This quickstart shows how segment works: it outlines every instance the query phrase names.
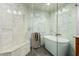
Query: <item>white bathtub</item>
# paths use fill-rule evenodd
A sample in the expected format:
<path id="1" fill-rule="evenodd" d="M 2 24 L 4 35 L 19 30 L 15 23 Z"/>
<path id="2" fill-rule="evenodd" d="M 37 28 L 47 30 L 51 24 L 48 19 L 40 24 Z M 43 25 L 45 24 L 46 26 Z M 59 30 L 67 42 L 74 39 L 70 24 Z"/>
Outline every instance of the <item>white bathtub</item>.
<path id="1" fill-rule="evenodd" d="M 62 37 L 58 37 L 58 41 L 57 38 L 56 36 L 46 35 L 48 36 L 44 36 L 45 46 L 45 47 L 52 55 L 57 56 L 58 55 L 59 56 L 63 56 L 67 55 L 67 50 L 68 52 L 67 48 L 68 50 L 69 40 Z M 57 43 L 58 42 L 58 45 Z M 58 46 L 58 47 L 57 48 L 57 46 Z"/>
<path id="2" fill-rule="evenodd" d="M 19 45 L 13 46 L 11 46 L 11 48 L 4 49 L 0 50 L 0 56 L 24 56 L 30 52 L 30 43 L 29 42 L 25 42 Z"/>

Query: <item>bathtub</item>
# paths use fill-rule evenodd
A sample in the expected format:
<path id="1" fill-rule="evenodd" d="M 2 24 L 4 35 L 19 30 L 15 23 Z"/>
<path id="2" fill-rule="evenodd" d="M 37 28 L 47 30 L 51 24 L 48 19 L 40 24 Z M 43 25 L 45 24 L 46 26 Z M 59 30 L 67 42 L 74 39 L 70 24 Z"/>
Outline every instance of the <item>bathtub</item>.
<path id="1" fill-rule="evenodd" d="M 69 40 L 64 38 L 65 37 L 58 37 L 58 41 L 56 36 L 47 35 L 45 36 L 44 37 L 45 47 L 52 55 L 57 56 L 63 56 L 67 55 L 68 51 Z M 58 44 L 57 45 L 57 43 L 58 43 Z"/>
<path id="2" fill-rule="evenodd" d="M 9 48 L 0 50 L 0 56 L 24 56 L 30 52 L 30 43 L 28 42 L 23 42 L 22 44 L 14 46 L 12 46 Z"/>

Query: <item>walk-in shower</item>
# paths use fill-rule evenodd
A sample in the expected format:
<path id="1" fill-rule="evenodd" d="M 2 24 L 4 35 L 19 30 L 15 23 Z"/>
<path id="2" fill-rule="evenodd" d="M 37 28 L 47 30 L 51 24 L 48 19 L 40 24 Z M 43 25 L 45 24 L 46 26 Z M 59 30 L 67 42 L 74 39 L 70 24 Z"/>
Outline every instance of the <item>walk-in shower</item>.
<path id="1" fill-rule="evenodd" d="M 76 7 L 75 5 L 77 4 L 72 4 L 62 3 L 64 4 L 58 3 L 60 4 L 52 3 L 48 3 L 50 4 L 44 3 L 35 3 L 37 4 L 32 4 L 32 10 L 33 14 L 31 22 L 33 23 L 31 23 L 32 27 L 31 25 L 32 32 L 37 32 L 41 34 L 41 44 L 43 47 L 44 45 L 46 49 L 51 53 L 52 53 L 52 55 L 60 56 L 61 55 L 75 55 L 75 38 L 72 36 L 76 35 Z M 59 45 L 60 40 L 61 42 L 63 45 L 63 47 L 60 43 Z M 60 51 L 61 49 L 65 49 L 64 50 L 64 51 L 62 50 L 60 54 Z M 51 41 L 51 40 L 55 40 L 55 42 Z M 46 36 L 49 37 L 49 38 L 46 38 Z M 50 39 L 48 40 L 46 39 Z M 54 47 L 54 51 L 53 49 Z M 58 48 L 62 48 L 60 49 Z"/>

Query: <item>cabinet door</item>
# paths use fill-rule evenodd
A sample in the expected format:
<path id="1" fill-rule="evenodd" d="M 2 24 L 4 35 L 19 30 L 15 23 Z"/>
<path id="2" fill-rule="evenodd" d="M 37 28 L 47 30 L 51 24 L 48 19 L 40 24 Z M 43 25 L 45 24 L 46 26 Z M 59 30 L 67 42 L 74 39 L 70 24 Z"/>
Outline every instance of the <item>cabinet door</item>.
<path id="1" fill-rule="evenodd" d="M 76 38 L 76 56 L 79 56 L 79 38 Z"/>
<path id="2" fill-rule="evenodd" d="M 76 56 L 79 56 L 79 45 L 76 45 Z"/>

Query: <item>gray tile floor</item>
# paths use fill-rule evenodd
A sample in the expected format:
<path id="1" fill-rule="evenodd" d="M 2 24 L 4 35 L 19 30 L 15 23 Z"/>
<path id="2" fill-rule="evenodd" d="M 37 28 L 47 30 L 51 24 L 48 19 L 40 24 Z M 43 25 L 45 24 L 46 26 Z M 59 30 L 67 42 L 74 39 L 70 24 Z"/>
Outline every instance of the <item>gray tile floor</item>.
<path id="1" fill-rule="evenodd" d="M 52 54 L 50 54 L 44 47 L 40 47 L 36 49 L 32 48 L 30 52 L 30 54 L 29 52 L 27 56 L 52 56 Z"/>

